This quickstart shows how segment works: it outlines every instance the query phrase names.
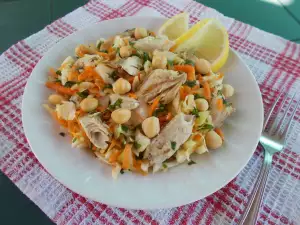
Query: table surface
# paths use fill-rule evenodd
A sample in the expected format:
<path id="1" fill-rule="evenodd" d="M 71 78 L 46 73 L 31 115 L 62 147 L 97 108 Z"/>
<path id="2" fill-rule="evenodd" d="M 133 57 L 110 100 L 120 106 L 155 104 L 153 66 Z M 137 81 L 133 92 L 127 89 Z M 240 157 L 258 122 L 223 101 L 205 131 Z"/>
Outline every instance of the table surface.
<path id="1" fill-rule="evenodd" d="M 270 0 L 232 0 L 228 1 L 224 0 L 197 0 L 202 3 L 219 11 L 225 15 L 236 19 L 298 43 L 300 43 L 300 1 Z M 1 32 L 0 39 L 0 54 L 13 44 L 40 30 L 45 26 L 54 20 L 61 17 L 87 2 L 87 0 L 66 0 L 62 1 L 56 0 L 0 0 L 0 30 L 6 32 Z M 51 220 L 32 202 L 4 175 L 0 171 L 0 197 L 1 201 L 0 205 L 1 219 L 3 224 L 10 225 L 24 224 L 39 225 L 44 225 L 53 224 Z M 289 5 L 285 5 L 285 2 L 293 2 Z"/>

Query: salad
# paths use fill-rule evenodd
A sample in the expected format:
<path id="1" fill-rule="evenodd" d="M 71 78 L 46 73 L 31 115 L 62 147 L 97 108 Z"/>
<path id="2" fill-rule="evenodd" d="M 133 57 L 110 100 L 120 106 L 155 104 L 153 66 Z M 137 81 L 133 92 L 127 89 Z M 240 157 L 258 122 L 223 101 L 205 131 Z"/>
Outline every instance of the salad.
<path id="1" fill-rule="evenodd" d="M 85 148 L 93 152 L 98 159 L 112 166 L 112 175 L 115 179 L 119 174 L 128 171 L 136 172 L 143 175 L 153 172 L 162 171 L 183 163 L 193 164 L 191 154 L 201 154 L 221 147 L 225 138 L 221 128 L 226 118 L 236 110 L 228 100 L 234 93 L 234 88 L 228 84 L 223 84 L 224 73 L 218 72 L 213 72 L 209 61 L 198 57 L 190 51 L 177 51 L 173 49 L 174 41 L 163 35 L 158 35 L 144 28 L 133 28 L 125 31 L 107 39 L 99 39 L 96 44 L 76 46 L 75 56 L 68 56 L 57 69 L 50 69 L 47 81 L 44 86 L 54 91 L 48 98 L 48 103 L 43 105 L 58 124 L 65 128 L 67 132 L 72 138 L 72 147 Z"/>

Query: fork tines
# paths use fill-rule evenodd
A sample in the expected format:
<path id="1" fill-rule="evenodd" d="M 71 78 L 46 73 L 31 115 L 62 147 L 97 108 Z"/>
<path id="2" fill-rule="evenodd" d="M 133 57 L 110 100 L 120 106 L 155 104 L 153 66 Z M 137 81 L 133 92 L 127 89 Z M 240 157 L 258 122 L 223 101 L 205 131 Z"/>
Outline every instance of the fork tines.
<path id="1" fill-rule="evenodd" d="M 292 119 L 293 119 L 297 111 L 300 102 L 299 99 L 297 101 L 297 96 L 299 92 L 295 92 L 292 96 L 293 97 L 289 97 L 289 94 L 287 93 L 284 98 L 281 102 L 279 107 L 278 109 L 278 113 L 273 123 L 271 125 L 270 123 L 270 128 L 268 133 L 271 135 L 276 135 L 280 138 L 285 140 L 289 130 L 292 123 Z M 276 101 L 272 107 L 271 114 L 272 114 L 275 107 L 278 101 L 281 97 L 283 95 L 283 91 L 279 96 Z M 286 107 L 286 101 L 288 101 L 288 105 Z M 283 116 L 281 112 L 281 111 L 284 111 Z"/>

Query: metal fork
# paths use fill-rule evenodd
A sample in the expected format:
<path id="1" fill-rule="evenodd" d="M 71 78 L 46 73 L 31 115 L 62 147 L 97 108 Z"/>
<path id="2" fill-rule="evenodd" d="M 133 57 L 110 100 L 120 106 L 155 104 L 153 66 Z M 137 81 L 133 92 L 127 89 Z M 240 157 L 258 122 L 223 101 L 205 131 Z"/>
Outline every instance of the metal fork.
<path id="1" fill-rule="evenodd" d="M 262 201 L 265 188 L 267 181 L 268 176 L 272 163 L 272 159 L 274 154 L 283 150 L 286 142 L 288 132 L 292 123 L 292 120 L 296 113 L 299 105 L 299 100 L 296 106 L 293 110 L 291 117 L 285 123 L 287 116 L 297 94 L 295 93 L 291 99 L 283 116 L 280 120 L 280 110 L 283 108 L 288 97 L 288 94 L 285 95 L 284 99 L 279 106 L 278 115 L 271 126 L 268 133 L 264 131 L 263 132 L 260 138 L 260 143 L 263 147 L 264 151 L 264 160 L 259 175 L 255 184 L 254 189 L 250 197 L 250 200 L 241 219 L 239 224 L 251 225 L 255 225 L 257 220 L 258 214 Z M 270 118 L 278 102 L 282 97 L 284 92 L 282 92 L 276 100 L 271 109 L 267 115 L 263 127 L 263 131 L 266 128 Z M 282 132 L 282 127 L 284 128 Z"/>

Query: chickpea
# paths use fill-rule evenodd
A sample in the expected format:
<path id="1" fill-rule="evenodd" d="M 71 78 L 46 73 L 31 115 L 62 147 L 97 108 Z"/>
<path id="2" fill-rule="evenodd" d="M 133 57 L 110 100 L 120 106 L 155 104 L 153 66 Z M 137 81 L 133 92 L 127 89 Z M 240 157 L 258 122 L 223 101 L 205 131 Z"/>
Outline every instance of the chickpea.
<path id="1" fill-rule="evenodd" d="M 87 98 L 83 99 L 80 103 L 80 108 L 85 112 L 90 112 L 94 110 L 98 107 L 98 100 L 95 98 Z"/>
<path id="2" fill-rule="evenodd" d="M 48 99 L 49 102 L 54 105 L 61 104 L 64 99 L 61 95 L 55 94 L 53 94 L 49 96 Z"/>
<path id="3" fill-rule="evenodd" d="M 111 117 L 114 122 L 118 124 L 123 124 L 130 120 L 131 115 L 131 111 L 127 109 L 123 109 L 121 108 L 116 110 L 111 113 Z"/>
<path id="4" fill-rule="evenodd" d="M 112 85 L 113 87 L 113 91 L 117 94 L 124 94 L 130 91 L 131 89 L 131 84 L 126 80 L 122 78 L 120 78 Z"/>
<path id="5" fill-rule="evenodd" d="M 141 39 L 148 36 L 148 32 L 147 31 L 145 28 L 135 28 L 134 35 L 136 39 Z"/>
<path id="6" fill-rule="evenodd" d="M 204 98 L 200 98 L 195 100 L 196 106 L 199 111 L 207 111 L 209 107 L 207 100 L 204 99 Z"/>
<path id="7" fill-rule="evenodd" d="M 132 53 L 132 48 L 129 46 L 124 46 L 120 48 L 120 53 L 119 53 L 122 58 L 127 57 L 129 57 Z"/>
<path id="8" fill-rule="evenodd" d="M 163 55 L 155 55 L 154 57 L 153 55 L 152 63 L 152 67 L 155 69 L 165 69 L 167 65 L 167 57 Z"/>
<path id="9" fill-rule="evenodd" d="M 225 97 L 225 98 L 229 98 L 229 97 L 233 96 L 234 93 L 234 89 L 231 85 L 227 84 L 223 84 L 222 92 Z"/>
<path id="10" fill-rule="evenodd" d="M 203 74 L 207 74 L 211 71 L 211 67 L 210 62 L 206 61 L 208 60 L 202 59 L 197 59 L 195 62 L 195 67 L 197 72 Z"/>
<path id="11" fill-rule="evenodd" d="M 152 138 L 156 136 L 160 131 L 160 126 L 159 119 L 156 117 L 150 117 L 146 119 L 142 122 L 142 129 L 144 133 L 145 133 L 147 137 Z"/>
<path id="12" fill-rule="evenodd" d="M 78 87 L 79 87 L 79 91 L 81 92 L 88 89 L 93 88 L 95 85 L 91 82 L 84 82 L 80 83 Z"/>
<path id="13" fill-rule="evenodd" d="M 222 146 L 222 138 L 214 131 L 210 131 L 206 134 L 205 138 L 206 144 L 208 148 L 214 150 L 212 149 L 216 149 Z"/>

